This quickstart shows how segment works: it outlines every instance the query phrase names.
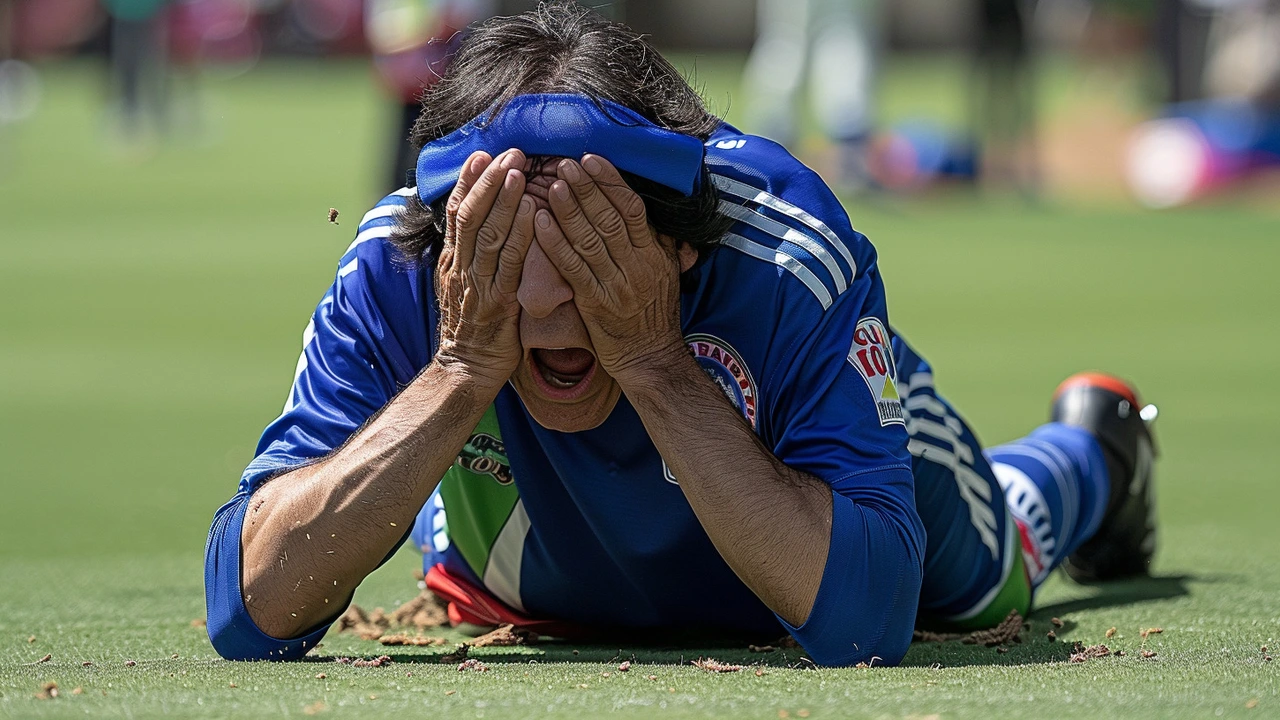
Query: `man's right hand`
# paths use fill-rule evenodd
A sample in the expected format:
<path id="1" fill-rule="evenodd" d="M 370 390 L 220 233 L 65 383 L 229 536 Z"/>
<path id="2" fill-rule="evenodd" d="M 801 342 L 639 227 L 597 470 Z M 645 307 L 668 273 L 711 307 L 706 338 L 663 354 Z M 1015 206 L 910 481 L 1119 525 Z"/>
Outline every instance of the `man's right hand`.
<path id="1" fill-rule="evenodd" d="M 515 148 L 492 158 L 484 151 L 473 153 L 463 165 L 458 182 L 446 206 L 446 235 L 435 274 L 440 317 L 437 363 L 498 390 L 516 370 L 522 356 L 518 330 L 519 308 L 517 292 L 526 255 L 533 240 L 534 201 L 524 197 L 526 157 Z"/>

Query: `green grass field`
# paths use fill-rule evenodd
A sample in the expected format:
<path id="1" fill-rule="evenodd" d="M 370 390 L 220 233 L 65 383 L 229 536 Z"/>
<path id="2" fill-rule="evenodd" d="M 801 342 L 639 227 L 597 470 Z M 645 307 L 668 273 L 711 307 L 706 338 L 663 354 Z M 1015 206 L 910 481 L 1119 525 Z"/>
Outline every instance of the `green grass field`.
<path id="1" fill-rule="evenodd" d="M 1280 714 L 1280 663 L 1264 663 L 1260 646 L 1280 650 L 1280 487 L 1272 445 L 1279 435 L 1280 293 L 1280 218 L 1229 204 L 1154 215 L 1123 207 L 1075 211 L 953 193 L 926 200 L 850 207 L 856 223 L 879 246 L 894 321 L 935 364 L 939 384 L 990 444 L 1020 435 L 1044 419 L 1052 387 L 1073 370 L 1098 367 L 1131 376 L 1159 406 L 1161 548 L 1152 580 L 1089 589 L 1055 577 L 1042 591 L 1028 641 L 1006 653 L 955 644 L 914 646 L 900 669 L 788 669 L 796 656 L 752 655 L 742 648 L 539 647 L 479 651 L 492 670 L 463 674 L 434 662 L 440 649 L 403 649 L 389 668 L 361 669 L 327 663 L 237 664 L 220 661 L 192 620 L 203 617 L 202 548 L 211 514 L 232 492 L 260 431 L 283 404 L 306 321 L 382 176 L 365 153 L 382 157 L 389 121 L 364 65 L 271 64 L 243 77 L 207 83 L 202 132 L 145 156 L 116 149 L 104 129 L 98 69 L 74 65 L 47 67 L 44 105 L 31 121 L 0 133 L 0 716 L 232 716 L 290 715 L 523 718 L 531 715 L 665 717 L 984 717 L 1275 716 Z M 404 552 L 367 581 L 356 602 L 390 607 L 415 595 L 413 553 Z M 904 113 L 947 78 L 926 68 L 888 76 L 886 92 Z M 1068 664 L 1069 641 L 1100 642 L 1113 625 L 1128 656 Z M 734 86 L 735 61 L 712 59 L 700 65 L 711 96 L 725 99 Z M 726 661 L 764 662 L 768 673 L 708 674 L 683 662 L 702 654 Z M 382 647 L 343 635 L 327 638 L 322 655 L 378 654 Z M 1141 628 L 1163 627 L 1144 643 L 1157 657 L 1140 659 Z M 60 698 L 34 698 L 48 680 L 59 683 Z M 1066 622 L 1054 644 L 1044 637 L 1054 616 Z M 330 205 L 343 211 L 339 228 L 325 223 Z M 635 658 L 632 672 L 617 673 L 618 660 Z"/>

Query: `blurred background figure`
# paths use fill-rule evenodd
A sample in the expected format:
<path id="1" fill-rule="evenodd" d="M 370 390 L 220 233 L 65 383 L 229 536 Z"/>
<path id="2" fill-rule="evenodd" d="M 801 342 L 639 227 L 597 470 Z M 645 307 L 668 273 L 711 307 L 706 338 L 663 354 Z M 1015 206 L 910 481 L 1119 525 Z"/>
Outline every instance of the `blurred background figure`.
<path id="1" fill-rule="evenodd" d="M 813 113 L 823 137 L 835 147 L 831 183 L 851 192 L 868 187 L 867 151 L 874 121 L 874 100 L 877 59 L 880 49 L 881 8 L 879 0 L 757 0 L 757 39 L 746 66 L 746 83 L 749 90 L 748 120 L 753 131 L 796 149 L 800 125 L 800 98 L 806 84 Z"/>
<path id="2" fill-rule="evenodd" d="M 396 134 L 393 141 L 387 191 L 414 185 L 413 171 L 416 166 L 416 153 L 409 141 L 409 134 L 421 110 L 420 97 L 423 89 L 437 82 L 442 75 L 469 25 L 490 16 L 496 8 L 496 0 L 367 0 L 365 29 L 375 65 L 384 85 L 398 103 Z"/>
<path id="3" fill-rule="evenodd" d="M 1280 168 L 1280 0 L 1167 0 L 1162 3 L 1156 25 L 1157 54 L 1165 74 L 1167 104 L 1157 118 L 1138 126 L 1129 147 L 1126 169 L 1128 183 L 1136 198 L 1147 207 L 1162 208 L 1185 204 L 1264 170 Z"/>
<path id="4" fill-rule="evenodd" d="M 1037 195 L 1039 183 L 1035 139 L 1035 75 L 1032 63 L 1032 40 L 1028 19 L 1027 0 L 977 0 L 978 24 L 974 45 L 975 73 L 971 95 L 971 130 L 983 148 L 983 169 L 985 178 L 1000 184 L 1011 186 L 1026 195 Z"/>
<path id="5" fill-rule="evenodd" d="M 148 131 L 161 136 L 167 132 L 169 117 L 169 46 L 166 7 L 168 0 L 102 0 L 111 20 L 108 42 L 110 97 L 118 123 L 117 130 L 126 141 L 135 141 Z"/>

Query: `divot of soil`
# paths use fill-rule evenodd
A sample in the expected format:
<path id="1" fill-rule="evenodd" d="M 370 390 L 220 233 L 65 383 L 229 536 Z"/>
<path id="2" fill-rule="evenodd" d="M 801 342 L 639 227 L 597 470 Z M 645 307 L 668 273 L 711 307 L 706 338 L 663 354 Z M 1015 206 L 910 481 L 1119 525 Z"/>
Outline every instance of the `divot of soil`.
<path id="1" fill-rule="evenodd" d="M 1021 633 L 1029 627 L 1017 610 L 1011 610 L 1009 614 L 994 628 L 966 633 L 942 633 L 926 630 L 914 630 L 913 641 L 920 642 L 945 642 L 959 640 L 965 644 L 974 644 L 992 647 L 1021 641 Z"/>
<path id="2" fill-rule="evenodd" d="M 467 659 L 470 649 L 470 645 L 466 643 L 462 643 L 457 646 L 455 651 L 440 657 L 439 661 L 443 664 L 451 664 L 460 662 Z"/>
<path id="3" fill-rule="evenodd" d="M 618 672 L 629 672 L 631 665 L 630 661 L 624 661 L 618 665 Z"/>
<path id="4" fill-rule="evenodd" d="M 1153 659 L 1157 657 L 1157 653 L 1153 651 L 1147 650 L 1140 650 L 1140 656 L 1144 659 Z"/>
<path id="5" fill-rule="evenodd" d="M 334 662 L 340 664 L 347 664 L 353 667 L 380 667 L 391 664 L 394 662 L 390 656 L 383 655 L 378 657 L 370 659 L 361 658 L 339 657 L 334 659 Z"/>
<path id="6" fill-rule="evenodd" d="M 384 635 L 378 639 L 383 646 L 434 646 L 443 645 L 447 643 L 446 639 L 440 637 L 420 636 L 412 636 L 404 634 L 398 634 L 394 635 Z"/>
<path id="7" fill-rule="evenodd" d="M 1050 621 L 1054 626 L 1058 628 L 1062 628 L 1065 623 L 1059 618 L 1053 617 Z"/>
<path id="8" fill-rule="evenodd" d="M 775 652 L 778 648 L 772 645 L 767 645 L 759 646 L 752 644 L 748 646 L 749 651 L 753 653 L 768 653 Z"/>
<path id="9" fill-rule="evenodd" d="M 475 638 L 468 644 L 472 647 L 502 647 L 537 644 L 538 635 L 530 631 L 516 628 L 510 623 L 500 625 L 492 631 Z"/>
<path id="10" fill-rule="evenodd" d="M 42 664 L 48 662 L 52 659 L 52 654 L 46 654 L 41 658 L 33 662 L 25 664 L 28 666 L 32 666 Z"/>
<path id="11" fill-rule="evenodd" d="M 340 223 L 338 223 L 339 211 L 335 208 L 331 207 L 328 211 L 328 222 L 336 225 Z"/>
<path id="12" fill-rule="evenodd" d="M 41 688 L 40 692 L 35 695 L 35 699 L 45 700 L 56 699 L 59 695 L 59 689 L 56 682 L 51 681 L 44 684 Z"/>
<path id="13" fill-rule="evenodd" d="M 1108 640 L 1115 636 L 1117 632 L 1117 628 L 1113 626 L 1106 631 L 1105 636 Z"/>
<path id="14" fill-rule="evenodd" d="M 707 672 L 716 673 L 720 673 L 739 672 L 746 667 L 742 665 L 723 663 L 711 658 L 699 658 L 691 662 L 692 665 Z"/>
<path id="15" fill-rule="evenodd" d="M 458 665 L 457 670 L 459 672 L 471 671 L 476 672 L 486 672 L 490 669 L 486 665 L 476 658 L 467 658 Z"/>
<path id="16" fill-rule="evenodd" d="M 1076 642 L 1073 648 L 1073 652 L 1069 658 L 1069 662 L 1074 663 L 1082 663 L 1094 659 L 1111 656 L 1111 650 L 1105 645 L 1101 644 L 1085 647 L 1081 642 Z"/>

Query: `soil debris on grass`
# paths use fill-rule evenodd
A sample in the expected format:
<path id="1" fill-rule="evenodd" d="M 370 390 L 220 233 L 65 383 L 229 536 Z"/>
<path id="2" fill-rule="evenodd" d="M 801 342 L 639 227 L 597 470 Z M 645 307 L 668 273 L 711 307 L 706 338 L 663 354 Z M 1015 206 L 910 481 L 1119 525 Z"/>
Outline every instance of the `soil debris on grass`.
<path id="1" fill-rule="evenodd" d="M 772 644 L 783 649 L 800 649 L 801 647 L 800 643 L 792 636 L 787 634 Z"/>
<path id="2" fill-rule="evenodd" d="M 77 686 L 72 690 L 72 694 L 75 695 L 82 695 L 84 691 L 82 687 Z"/>
<path id="3" fill-rule="evenodd" d="M 328 222 L 335 225 L 338 225 L 338 218 L 340 213 L 336 208 L 330 207 L 328 211 Z"/>
<path id="4" fill-rule="evenodd" d="M 1056 642 L 1057 636 L 1055 632 L 1051 630 L 1046 633 L 1046 639 L 1050 642 Z"/>
<path id="5" fill-rule="evenodd" d="M 28 644 L 30 644 L 34 643 L 37 639 L 35 635 L 30 635 L 27 639 Z"/>
<path id="6" fill-rule="evenodd" d="M 134 660 L 128 660 L 123 664 L 127 667 L 133 667 L 137 665 L 136 661 Z"/>
<path id="7" fill-rule="evenodd" d="M 913 635 L 913 642 L 934 642 L 939 643 L 959 640 L 965 644 L 974 644 L 992 647 L 1021 641 L 1021 633 L 1030 627 L 1016 610 L 1012 610 L 996 627 L 967 633 L 948 633 L 925 630 L 914 630 Z"/>
<path id="8" fill-rule="evenodd" d="M 94 664 L 90 661 L 84 661 L 81 663 L 82 667 L 87 668 L 92 666 Z"/>
<path id="9" fill-rule="evenodd" d="M 458 665 L 457 670 L 459 672 L 471 671 L 476 672 L 486 672 L 490 669 L 482 662 L 475 658 L 467 658 Z"/>
<path id="10" fill-rule="evenodd" d="M 380 667 L 391 664 L 394 662 L 390 656 L 382 655 L 372 659 L 343 657 L 338 657 L 334 659 L 334 663 L 351 665 L 353 667 Z"/>
<path id="11" fill-rule="evenodd" d="M 748 650 L 753 653 L 768 653 L 775 652 L 778 648 L 772 645 L 766 645 L 760 646 L 752 644 L 748 644 Z"/>
<path id="12" fill-rule="evenodd" d="M 1256 708 L 1259 704 L 1259 700 L 1256 698 L 1252 698 L 1245 703 L 1245 709 L 1252 709 Z"/>
<path id="13" fill-rule="evenodd" d="M 1106 645 L 1100 644 L 1086 647 L 1081 642 L 1076 642 L 1073 647 L 1073 652 L 1070 657 L 1068 662 L 1075 663 L 1082 663 L 1092 659 L 1107 657 L 1111 655 L 1111 651 Z"/>
<path id="14" fill-rule="evenodd" d="M 348 608 L 339 618 L 337 624 L 337 633 L 350 632 L 365 640 L 378 640 L 389 628 L 390 622 L 382 608 L 376 608 L 371 616 L 356 604 L 352 603 Z"/>
<path id="15" fill-rule="evenodd" d="M 1000 646 L 996 648 L 997 653 L 1001 654 L 1005 654 L 1009 652 L 1009 648 L 1004 646 Z"/>
<path id="16" fill-rule="evenodd" d="M 396 634 L 392 635 L 384 635 L 378 639 L 383 646 L 435 646 L 447 644 L 446 638 L 426 636 L 412 636 L 404 634 Z"/>
<path id="17" fill-rule="evenodd" d="M 1140 632 L 1140 637 L 1144 640 L 1150 635 L 1155 634 L 1159 634 L 1163 633 L 1163 628 L 1157 627 L 1151 627 Z"/>
<path id="18" fill-rule="evenodd" d="M 1153 651 L 1144 649 L 1140 651 L 1140 656 L 1144 659 L 1152 659 L 1157 657 L 1157 653 Z"/>
<path id="19" fill-rule="evenodd" d="M 757 668 L 754 673 L 756 677 L 762 677 L 768 673 L 762 668 Z"/>
<path id="20" fill-rule="evenodd" d="M 51 681 L 42 685 L 40 692 L 35 695 L 36 699 L 46 700 L 55 699 L 59 696 L 59 689 L 56 682 Z"/>
<path id="21" fill-rule="evenodd" d="M 1062 628 L 1065 623 L 1061 619 L 1057 617 L 1053 617 L 1050 621 L 1054 626 L 1058 628 Z"/>
<path id="22" fill-rule="evenodd" d="M 655 675 L 648 675 L 647 674 L 646 679 L 650 681 L 657 681 L 658 677 Z"/>
<path id="23" fill-rule="evenodd" d="M 991 647 L 1017 641 L 1023 629 L 1023 619 L 1016 609 L 1010 611 L 1003 621 L 994 628 L 987 630 L 982 630 L 971 633 L 962 641 L 968 644 L 977 644 Z"/>
<path id="24" fill-rule="evenodd" d="M 449 690 L 445 692 L 446 697 L 447 696 L 451 696 L 455 694 L 457 690 Z"/>
<path id="25" fill-rule="evenodd" d="M 1114 653 L 1115 656 L 1120 657 L 1124 657 L 1126 654 L 1124 650 L 1122 649 L 1117 649 Z"/>
<path id="26" fill-rule="evenodd" d="M 41 658 L 33 662 L 25 664 L 28 666 L 32 666 L 42 664 L 48 662 L 52 659 L 52 654 L 46 654 Z"/>
<path id="27" fill-rule="evenodd" d="M 467 643 L 460 643 L 452 654 L 450 653 L 440 657 L 439 661 L 443 664 L 448 664 L 457 663 L 467 659 L 469 652 L 471 646 Z"/>
<path id="28" fill-rule="evenodd" d="M 1105 636 L 1108 640 L 1115 636 L 1117 632 L 1117 628 L 1113 626 L 1106 631 Z"/>
<path id="29" fill-rule="evenodd" d="M 629 672 L 631 665 L 630 661 L 624 661 L 618 665 L 618 672 Z"/>
<path id="30" fill-rule="evenodd" d="M 318 679 L 322 680 L 327 678 L 327 674 L 322 672 L 316 674 L 315 678 Z"/>
<path id="31" fill-rule="evenodd" d="M 538 640 L 538 635 L 531 631 L 515 628 L 510 622 L 499 626 L 490 632 L 475 638 L 468 644 L 472 647 L 504 647 L 536 644 Z"/>
<path id="32" fill-rule="evenodd" d="M 322 701 L 317 701 L 315 702 L 304 706 L 302 710 L 305 715 L 315 715 L 327 710 L 326 704 Z"/>
<path id="33" fill-rule="evenodd" d="M 715 673 L 723 673 L 738 672 L 746 668 L 743 665 L 724 663 L 711 658 L 700 658 L 690 662 L 691 665 L 708 672 Z"/>
<path id="34" fill-rule="evenodd" d="M 421 630 L 430 629 L 448 625 L 447 605 L 432 592 L 424 589 L 418 596 L 400 606 L 391 613 L 390 620 L 393 625 L 411 627 Z"/>

